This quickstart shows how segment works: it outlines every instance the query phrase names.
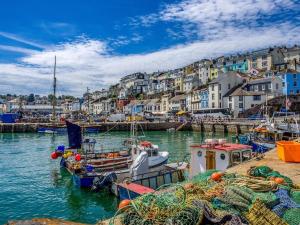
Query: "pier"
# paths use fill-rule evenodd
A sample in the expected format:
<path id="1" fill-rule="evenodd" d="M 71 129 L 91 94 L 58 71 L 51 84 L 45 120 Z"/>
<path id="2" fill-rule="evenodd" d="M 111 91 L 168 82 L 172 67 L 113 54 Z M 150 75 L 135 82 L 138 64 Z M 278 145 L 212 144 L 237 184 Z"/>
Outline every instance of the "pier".
<path id="1" fill-rule="evenodd" d="M 165 131 L 168 129 L 173 128 L 178 131 L 196 131 L 200 132 L 223 133 L 229 133 L 238 134 L 248 132 L 253 126 L 253 125 L 259 123 L 252 121 L 231 121 L 227 122 L 209 122 L 193 123 L 187 122 L 183 123 L 177 122 L 138 122 L 144 131 Z M 38 128 L 43 127 L 65 127 L 65 125 L 61 123 L 4 123 L 0 123 L 0 133 L 32 133 L 37 132 Z M 103 132 L 110 131 L 130 131 L 131 122 L 106 122 L 104 123 L 90 123 L 92 124 L 84 123 L 79 123 L 83 127 L 96 128 Z"/>

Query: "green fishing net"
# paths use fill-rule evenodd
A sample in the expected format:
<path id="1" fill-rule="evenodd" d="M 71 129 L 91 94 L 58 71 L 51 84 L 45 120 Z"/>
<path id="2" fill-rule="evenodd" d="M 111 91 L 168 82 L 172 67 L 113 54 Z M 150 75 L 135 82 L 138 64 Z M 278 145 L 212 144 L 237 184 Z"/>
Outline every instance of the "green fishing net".
<path id="1" fill-rule="evenodd" d="M 300 204 L 300 190 L 292 190 L 291 192 L 291 196 L 292 200 L 296 202 L 298 204 Z"/>
<path id="2" fill-rule="evenodd" d="M 289 209 L 285 212 L 283 216 L 283 220 L 284 220 L 290 225 L 299 225 L 300 223 L 300 208 L 293 208 Z"/>

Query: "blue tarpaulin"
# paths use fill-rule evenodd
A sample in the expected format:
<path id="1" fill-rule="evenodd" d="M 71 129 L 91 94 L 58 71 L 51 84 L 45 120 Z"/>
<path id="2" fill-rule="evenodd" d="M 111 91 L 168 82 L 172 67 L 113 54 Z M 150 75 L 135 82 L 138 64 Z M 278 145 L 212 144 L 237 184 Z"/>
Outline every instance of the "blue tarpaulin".
<path id="1" fill-rule="evenodd" d="M 0 120 L 4 123 L 15 123 L 16 121 L 17 118 L 18 120 L 18 114 L 12 113 L 7 113 L 0 115 Z"/>

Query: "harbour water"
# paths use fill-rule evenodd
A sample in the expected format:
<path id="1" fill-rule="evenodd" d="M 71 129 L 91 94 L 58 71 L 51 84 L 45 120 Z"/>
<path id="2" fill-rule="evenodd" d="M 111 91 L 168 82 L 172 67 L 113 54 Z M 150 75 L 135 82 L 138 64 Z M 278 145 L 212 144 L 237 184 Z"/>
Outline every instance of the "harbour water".
<path id="1" fill-rule="evenodd" d="M 107 192 L 101 193 L 92 193 L 88 190 L 79 189 L 73 185 L 71 177 L 67 171 L 59 168 L 59 160 L 50 160 L 50 154 L 57 145 L 63 144 L 67 145 L 67 135 L 59 135 L 28 133 L 18 133 L 12 134 L 8 133 L 0 134 L 0 225 L 12 219 L 25 219 L 46 217 L 55 218 L 59 218 L 86 223 L 94 223 L 98 220 L 111 217 L 114 214 L 118 204 L 118 200 Z M 162 132 L 146 132 L 147 140 L 159 145 L 162 150 L 167 149 L 170 153 L 170 161 L 182 160 L 183 156 L 189 151 L 189 146 L 194 143 L 198 143 L 204 139 L 204 134 L 197 132 L 178 132 L 174 133 Z M 94 134 L 88 136 L 97 139 L 96 149 L 108 147 L 111 148 L 119 146 L 124 138 L 128 137 L 128 132 L 113 132 L 108 135 Z M 221 135 L 215 135 L 218 137 L 224 137 Z"/>

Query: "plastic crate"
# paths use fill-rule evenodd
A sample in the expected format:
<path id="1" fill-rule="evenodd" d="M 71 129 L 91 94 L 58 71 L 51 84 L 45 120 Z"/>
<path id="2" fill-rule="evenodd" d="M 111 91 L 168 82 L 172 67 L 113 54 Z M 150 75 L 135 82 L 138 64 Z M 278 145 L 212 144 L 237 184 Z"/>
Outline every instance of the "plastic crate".
<path id="1" fill-rule="evenodd" d="M 277 143 L 276 141 L 277 147 L 278 158 L 286 162 L 300 162 L 300 143 L 293 141 L 278 141 Z"/>

